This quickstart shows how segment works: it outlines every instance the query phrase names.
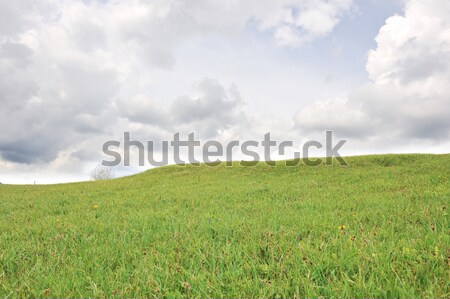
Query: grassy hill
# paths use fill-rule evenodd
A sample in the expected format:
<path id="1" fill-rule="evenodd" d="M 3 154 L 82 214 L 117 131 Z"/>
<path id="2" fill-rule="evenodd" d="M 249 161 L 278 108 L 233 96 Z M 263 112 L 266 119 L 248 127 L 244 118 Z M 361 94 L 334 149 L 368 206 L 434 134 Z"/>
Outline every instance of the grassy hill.
<path id="1" fill-rule="evenodd" d="M 22 186 L 0 185 L 0 297 L 315 297 L 450 297 L 450 236 L 449 231 L 450 175 L 450 155 L 442 155 L 389 155 L 354 157 L 348 158 L 349 167 L 292 167 L 259 165 L 255 167 L 170 166 L 152 170 L 139 175 L 108 181 L 42 186 Z"/>

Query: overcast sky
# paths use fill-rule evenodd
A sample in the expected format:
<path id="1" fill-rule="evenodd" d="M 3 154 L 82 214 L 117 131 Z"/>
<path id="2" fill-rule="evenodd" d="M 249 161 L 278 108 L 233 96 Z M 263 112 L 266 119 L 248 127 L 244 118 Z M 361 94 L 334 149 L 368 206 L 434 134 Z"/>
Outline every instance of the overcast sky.
<path id="1" fill-rule="evenodd" d="M 141 141 L 170 139 L 175 132 L 194 132 L 202 140 L 216 139 L 225 142 L 232 140 L 261 139 L 267 131 L 277 139 L 299 141 L 323 138 L 325 130 L 333 130 L 338 138 L 349 139 L 341 153 L 352 154 L 420 152 L 442 153 L 450 151 L 450 0 L 245 0 L 140 0 L 86 0 L 82 1 L 56 0 L 13 0 L 0 3 L 0 183 L 54 183 L 89 179 L 89 170 L 104 159 L 102 144 L 109 140 L 121 140 L 125 130 Z M 134 173 L 143 169 L 120 167 L 116 172 L 120 175 Z"/>

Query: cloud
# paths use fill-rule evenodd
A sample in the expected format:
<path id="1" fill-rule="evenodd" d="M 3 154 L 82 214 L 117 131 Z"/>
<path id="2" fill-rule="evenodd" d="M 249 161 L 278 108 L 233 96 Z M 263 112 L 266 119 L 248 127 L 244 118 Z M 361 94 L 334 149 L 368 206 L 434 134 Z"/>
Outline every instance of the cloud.
<path id="1" fill-rule="evenodd" d="M 275 28 L 275 38 L 278 44 L 284 46 L 298 46 L 317 38 L 322 37 L 330 33 L 339 22 L 341 16 L 351 8 L 352 4 L 352 0 L 334 0 L 330 1 L 300 1 L 285 9 L 284 13 L 280 14 L 280 18 L 269 26 Z"/>
<path id="2" fill-rule="evenodd" d="M 303 109 L 296 115 L 296 125 L 306 131 L 321 131 L 327 128 L 336 130 L 345 135 L 361 138 L 379 137 L 403 140 L 422 139 L 447 141 L 450 134 L 450 119 L 447 114 L 450 109 L 450 47 L 450 3 L 444 0 L 430 1 L 413 0 L 407 2 L 404 15 L 388 18 L 376 37 L 377 48 L 369 52 L 366 68 L 372 83 L 356 89 L 344 99 L 329 100 L 315 103 Z"/>
<path id="3" fill-rule="evenodd" d="M 170 122 L 169 118 L 169 114 L 164 109 L 161 104 L 147 96 L 142 94 L 131 97 L 123 98 L 119 98 L 116 102 L 117 108 L 120 112 L 120 116 L 125 118 L 132 122 L 140 123 L 150 125 L 163 127 L 168 128 Z"/>
<path id="4" fill-rule="evenodd" d="M 360 103 L 352 101 L 347 98 L 338 98 L 336 99 L 316 102 L 305 108 L 295 115 L 294 120 L 296 128 L 305 131 L 312 131 L 323 132 L 332 129 L 343 135 L 350 137 L 360 137 L 367 133 L 367 126 L 370 122 L 366 114 L 361 110 Z"/>
<path id="5" fill-rule="evenodd" d="M 0 156 L 5 160 L 17 163 L 49 163 L 65 152 L 68 156 L 73 150 L 81 153 L 81 144 L 90 144 L 90 140 L 140 126 L 157 127 L 160 131 L 196 129 L 206 136 L 214 136 L 246 121 L 240 109 L 242 103 L 236 87 L 224 88 L 218 81 L 207 79 L 194 84 L 194 94 L 173 99 L 155 100 L 148 88 L 136 85 L 132 78 L 151 77 L 154 70 L 169 70 L 175 67 L 175 50 L 185 41 L 200 37 L 237 35 L 253 23 L 259 32 L 272 34 L 278 44 L 293 46 L 294 42 L 286 42 L 289 38 L 311 40 L 329 33 L 338 22 L 340 17 L 352 5 L 350 0 L 311 1 L 307 0 L 226 1 L 208 0 L 181 1 L 177 0 L 139 1 L 90 1 L 19 0 L 0 2 L 0 125 Z M 293 31 L 290 37 L 278 37 L 286 25 Z M 84 159 L 90 155 L 78 154 Z"/>
<path id="6" fill-rule="evenodd" d="M 141 95 L 128 99 L 122 98 L 117 101 L 118 112 L 120 116 L 132 122 L 149 125 L 170 133 L 181 131 L 188 133 L 196 131 L 198 137 L 210 138 L 218 136 L 225 130 L 235 125 L 239 125 L 244 122 L 246 117 L 242 110 L 242 101 L 236 86 L 232 84 L 227 90 L 217 79 L 206 78 L 194 83 L 192 87 L 192 94 L 180 96 L 172 101 L 171 104 L 166 107 L 154 99 Z"/>
<path id="7" fill-rule="evenodd" d="M 185 130 L 189 128 L 196 128 L 198 132 L 207 138 L 218 136 L 223 131 L 234 125 L 244 122 L 245 117 L 240 109 L 242 102 L 238 90 L 234 84 L 227 90 L 216 80 L 206 78 L 194 84 L 194 96 L 184 96 L 180 97 L 173 102 L 170 111 L 170 115 L 172 115 L 174 124 L 177 124 Z"/>
<path id="8" fill-rule="evenodd" d="M 32 6 L 33 1 L 29 0 L 18 0 L 16 1 L 4 1 L 0 2 L 0 35 L 6 36 L 4 35 L 12 36 L 23 31 L 31 22 L 29 14 L 24 13 L 25 11 L 29 11 Z"/>

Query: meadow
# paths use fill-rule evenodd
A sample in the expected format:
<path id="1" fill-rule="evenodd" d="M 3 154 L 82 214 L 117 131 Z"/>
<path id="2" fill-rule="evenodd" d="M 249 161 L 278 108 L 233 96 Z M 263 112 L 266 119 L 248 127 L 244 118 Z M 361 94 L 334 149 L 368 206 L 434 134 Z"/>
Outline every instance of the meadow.
<path id="1" fill-rule="evenodd" d="M 171 166 L 154 169 L 138 175 L 113 180 L 44 186 L 24 186 L 0 185 L 0 297 L 228 297 L 348 297 L 352 298 L 381 297 L 415 297 L 450 298 L 450 236 L 449 232 L 450 174 L 450 154 L 440 155 L 389 155 L 350 157 L 346 159 L 350 166 L 285 167 L 282 161 L 274 168 L 261 163 L 254 167 L 232 166 Z"/>

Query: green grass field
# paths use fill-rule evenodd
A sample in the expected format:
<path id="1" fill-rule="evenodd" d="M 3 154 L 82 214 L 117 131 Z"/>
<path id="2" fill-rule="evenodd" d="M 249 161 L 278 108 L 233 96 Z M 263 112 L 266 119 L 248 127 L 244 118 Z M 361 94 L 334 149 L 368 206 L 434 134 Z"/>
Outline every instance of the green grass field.
<path id="1" fill-rule="evenodd" d="M 43 186 L 20 186 L 0 185 L 0 297 L 360 297 L 450 297 L 450 236 L 449 232 L 450 174 L 450 155 L 385 155 L 346 158 L 351 166 L 293 167 L 259 165 L 255 167 L 170 166 L 152 170 L 139 175 L 107 181 Z"/>

